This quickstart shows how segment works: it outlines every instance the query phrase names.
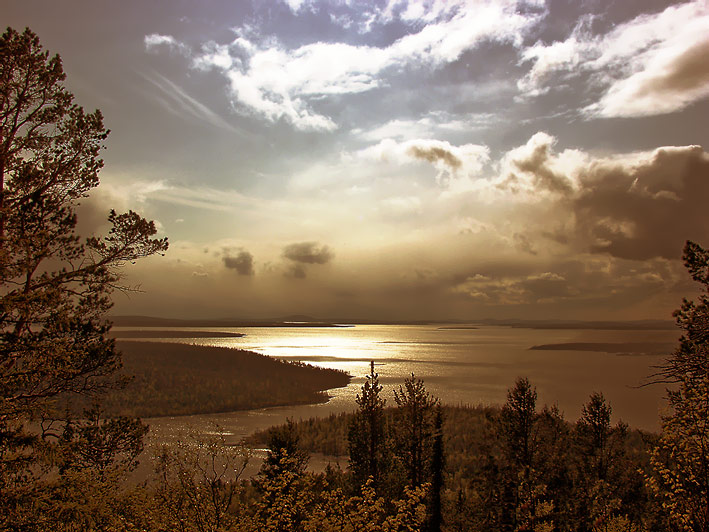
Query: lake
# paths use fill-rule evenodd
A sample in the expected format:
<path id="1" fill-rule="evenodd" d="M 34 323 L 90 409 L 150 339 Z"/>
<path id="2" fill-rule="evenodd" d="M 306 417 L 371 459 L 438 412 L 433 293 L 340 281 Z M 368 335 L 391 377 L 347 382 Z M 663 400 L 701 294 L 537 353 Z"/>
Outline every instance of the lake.
<path id="1" fill-rule="evenodd" d="M 222 414 L 157 418 L 150 419 L 152 439 L 163 441 L 181 437 L 187 428 L 200 432 L 209 432 L 216 423 L 233 442 L 255 430 L 283 422 L 288 418 L 298 419 L 355 409 L 355 398 L 369 370 L 369 361 L 374 359 L 387 404 L 394 405 L 393 392 L 411 373 L 422 379 L 430 392 L 447 404 L 503 404 L 508 390 L 519 376 L 528 377 L 538 392 L 538 406 L 555 403 L 569 420 L 576 420 L 589 396 L 594 391 L 602 392 L 612 407 L 614 421 L 621 419 L 635 427 L 657 431 L 660 412 L 664 406 L 664 387 L 658 385 L 639 387 L 664 356 L 655 354 L 618 354 L 573 350 L 529 350 L 533 345 L 563 343 L 656 343 L 662 345 L 675 342 L 680 332 L 672 330 L 595 330 L 573 329 L 554 330 L 484 326 L 477 328 L 455 328 L 438 325 L 358 325 L 350 327 L 272 327 L 208 328 L 216 332 L 244 333 L 243 337 L 154 338 L 150 341 L 174 342 L 247 349 L 278 358 L 344 370 L 354 377 L 347 387 L 330 390 L 331 400 L 326 404 L 280 407 Z M 206 329 L 180 328 L 181 333 Z"/>

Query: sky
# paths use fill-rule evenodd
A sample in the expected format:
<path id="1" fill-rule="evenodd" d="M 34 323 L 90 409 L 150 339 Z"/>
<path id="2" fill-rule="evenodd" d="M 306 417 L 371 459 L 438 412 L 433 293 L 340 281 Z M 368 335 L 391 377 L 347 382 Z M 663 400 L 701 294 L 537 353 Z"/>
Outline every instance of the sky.
<path id="1" fill-rule="evenodd" d="M 709 247 L 709 127 L 709 5 L 706 1 L 606 0 L 388 0 L 375 2 L 354 0 L 142 0 L 106 1 L 2 0 L 0 24 L 35 31 L 46 49 L 62 57 L 69 87 L 85 110 L 101 109 L 110 130 L 99 187 L 79 208 L 79 230 L 89 233 L 101 232 L 109 209 L 134 210 L 153 220 L 170 241 L 169 252 L 125 268 L 124 282 L 140 291 L 116 294 L 114 313 L 151 316 L 261 318 L 305 313 L 319 318 L 414 319 L 671 319 L 671 311 L 695 291 L 679 259 L 687 238 Z"/>

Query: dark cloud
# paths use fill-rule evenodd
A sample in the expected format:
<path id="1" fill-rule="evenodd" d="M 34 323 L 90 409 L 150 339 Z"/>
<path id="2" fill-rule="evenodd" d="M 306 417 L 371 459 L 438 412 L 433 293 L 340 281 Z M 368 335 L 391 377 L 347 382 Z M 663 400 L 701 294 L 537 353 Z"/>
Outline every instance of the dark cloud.
<path id="1" fill-rule="evenodd" d="M 519 171 L 533 176 L 533 182 L 538 187 L 562 194 L 569 194 L 573 190 L 567 177 L 551 169 L 553 138 L 543 134 L 538 134 L 532 137 L 526 147 L 525 153 L 512 159 L 513 166 Z"/>
<path id="2" fill-rule="evenodd" d="M 506 159 L 509 171 L 499 186 L 518 192 L 532 192 L 545 210 L 539 212 L 535 221 L 542 227 L 530 228 L 512 235 L 515 246 L 520 251 L 532 253 L 539 248 L 537 234 L 559 244 L 573 246 L 577 251 L 607 254 L 623 259 L 644 260 L 656 257 L 678 259 L 686 239 L 706 242 L 709 238 L 709 220 L 706 201 L 709 196 L 709 155 L 699 146 L 663 147 L 650 153 L 630 154 L 616 158 L 598 158 L 584 152 L 568 150 L 558 154 L 552 149 L 556 139 L 544 133 L 536 133 L 525 145 L 510 152 Z"/>
<path id="3" fill-rule="evenodd" d="M 689 239 L 705 242 L 709 239 L 709 217 L 707 213 L 707 199 L 709 195 L 709 155 L 697 146 L 657 149 L 650 158 L 635 165 L 592 165 L 581 177 L 582 188 L 571 204 L 576 217 L 576 236 L 587 242 L 588 249 L 594 252 L 608 253 L 619 258 L 641 260 L 657 257 L 675 259 L 680 255 L 684 240 Z"/>
<path id="4" fill-rule="evenodd" d="M 528 253 L 532 255 L 537 255 L 537 251 L 535 250 L 533 245 L 529 238 L 525 235 L 521 233 L 514 233 L 513 236 L 513 241 L 516 249 L 525 253 Z"/>
<path id="5" fill-rule="evenodd" d="M 230 251 L 226 251 L 225 254 L 222 258 L 223 263 L 226 268 L 235 270 L 239 275 L 252 276 L 254 273 L 254 266 L 253 255 L 247 251 L 241 250 L 234 256 L 232 256 Z"/>
<path id="6" fill-rule="evenodd" d="M 294 263 L 290 265 L 284 274 L 285 277 L 297 279 L 303 279 L 307 277 L 307 273 L 305 268 L 303 264 Z"/>
<path id="7" fill-rule="evenodd" d="M 455 170 L 459 169 L 462 165 L 462 161 L 450 151 L 438 146 L 417 146 L 413 145 L 408 149 L 408 153 L 415 158 L 429 162 L 433 164 L 439 161 L 443 162 L 452 169 Z"/>
<path id="8" fill-rule="evenodd" d="M 665 76 L 654 80 L 645 88 L 645 92 L 672 93 L 690 91 L 702 88 L 709 84 L 709 63 L 707 59 L 709 55 L 709 40 L 696 44 L 688 49 L 677 58 Z"/>
<path id="9" fill-rule="evenodd" d="M 297 263 L 308 264 L 326 264 L 331 261 L 334 255 L 328 246 L 324 245 L 320 245 L 316 242 L 302 242 L 288 245 L 283 250 L 283 257 Z"/>
<path id="10" fill-rule="evenodd" d="M 570 286 L 565 277 L 553 272 L 545 272 L 515 277 L 488 276 L 479 274 L 470 277 L 456 287 L 456 290 L 481 303 L 488 304 L 494 304 L 517 305 L 550 302 L 567 298 L 577 295 L 575 290 Z"/>
<path id="11" fill-rule="evenodd" d="M 673 286 L 683 275 L 682 268 L 678 261 L 655 259 L 640 262 L 588 254 L 554 264 L 554 271 L 542 271 L 537 264 L 520 265 L 516 263 L 496 264 L 496 268 L 479 268 L 480 273 L 471 273 L 465 278 L 452 282 L 451 289 L 467 299 L 490 308 L 513 306 L 523 311 L 538 312 L 554 308 L 562 312 L 565 308 L 582 306 L 587 310 L 617 307 L 621 308 L 654 300 L 673 290 Z"/>

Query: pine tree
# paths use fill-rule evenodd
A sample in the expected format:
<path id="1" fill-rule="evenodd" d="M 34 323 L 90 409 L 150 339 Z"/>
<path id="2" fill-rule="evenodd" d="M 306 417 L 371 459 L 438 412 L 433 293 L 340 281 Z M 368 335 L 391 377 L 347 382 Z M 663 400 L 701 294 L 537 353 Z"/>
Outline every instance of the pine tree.
<path id="1" fill-rule="evenodd" d="M 378 490 L 385 465 L 385 438 L 384 411 L 385 401 L 381 396 L 382 387 L 379 383 L 378 376 L 374 369 L 374 361 L 371 361 L 370 372 L 361 390 L 361 394 L 357 394 L 356 401 L 359 408 L 352 420 L 348 432 L 349 466 L 357 486 L 362 486 L 371 476 L 373 489 Z"/>
<path id="2" fill-rule="evenodd" d="M 443 430 L 443 413 L 440 404 L 435 406 L 434 421 L 433 444 L 431 462 L 431 484 L 428 514 L 429 515 L 428 528 L 428 532 L 440 532 L 443 522 L 441 497 L 444 485 L 444 474 L 445 462 Z"/>
<path id="3" fill-rule="evenodd" d="M 297 477 L 305 472 L 310 457 L 307 451 L 303 450 L 300 446 L 300 440 L 294 424 L 290 418 L 284 426 L 272 428 L 269 433 L 267 445 L 268 451 L 260 472 L 261 476 L 267 478 L 273 478 L 287 471 L 294 473 Z"/>
<path id="4" fill-rule="evenodd" d="M 681 307 L 675 314 L 678 324 L 684 331 L 679 347 L 673 352 L 655 377 L 675 384 L 667 391 L 670 413 L 662 418 L 662 431 L 658 444 L 652 454 L 651 461 L 654 472 L 646 479 L 651 490 L 658 497 L 666 511 L 670 529 L 686 532 L 709 532 L 709 251 L 688 240 L 684 249 L 684 263 L 693 279 L 701 284 L 703 289 L 696 302 L 685 299 Z"/>
<path id="5" fill-rule="evenodd" d="M 113 228 L 105 238 L 89 238 L 85 243 L 75 232 L 77 203 L 98 185 L 98 173 L 103 164 L 99 153 L 108 134 L 99 111 L 88 114 L 73 102 L 73 97 L 63 86 L 64 74 L 59 56 L 49 57 L 34 34 L 28 30 L 21 34 L 9 28 L 0 39 L 0 250 L 0 408 L 0 424 L 40 413 L 51 399 L 65 392 L 90 393 L 107 385 L 107 379 L 121 364 L 113 341 L 105 337 L 109 327 L 104 315 L 111 305 L 110 294 L 119 281 L 119 266 L 145 256 L 165 251 L 167 239 L 153 239 L 155 225 L 132 212 L 121 215 L 112 210 L 108 218 Z"/>
<path id="6" fill-rule="evenodd" d="M 536 501 L 543 494 L 544 486 L 536 485 L 534 466 L 537 450 L 537 435 L 535 427 L 538 416 L 536 409 L 537 393 L 527 378 L 518 378 L 513 388 L 508 391 L 507 400 L 500 413 L 499 429 L 503 452 L 507 462 L 503 504 L 506 506 L 503 529 L 518 530 L 532 530 L 536 513 Z"/>
<path id="7" fill-rule="evenodd" d="M 575 434 L 579 457 L 576 479 L 577 499 L 577 526 L 579 531 L 597 529 L 600 523 L 608 523 L 622 512 L 623 490 L 627 483 L 625 478 L 629 472 L 623 470 L 622 466 L 625 450 L 624 446 L 628 427 L 620 421 L 615 427 L 611 426 L 612 407 L 606 401 L 602 393 L 591 394 L 588 402 L 582 408 L 582 415 L 576 425 Z"/>
<path id="8" fill-rule="evenodd" d="M 156 226 L 132 211 L 121 215 L 112 210 L 107 218 L 112 227 L 106 237 L 84 239 L 76 234 L 76 206 L 99 183 L 98 174 L 104 164 L 99 156 L 108 135 L 100 111 L 87 113 L 73 101 L 73 95 L 62 85 L 65 78 L 60 58 L 44 52 L 37 36 L 27 29 L 21 34 L 9 27 L 0 38 L 0 529 L 6 517 L 20 528 L 18 509 L 24 501 L 31 505 L 36 499 L 36 476 L 44 471 L 37 464 L 51 431 L 42 440 L 37 430 L 27 430 L 28 422 L 48 421 L 57 414 L 56 402 L 73 394 L 93 395 L 117 384 L 114 374 L 122 365 L 113 340 L 106 337 L 110 326 L 105 314 L 111 306 L 110 294 L 120 283 L 120 268 L 125 264 L 167 249 L 167 239 L 155 239 Z"/>
<path id="9" fill-rule="evenodd" d="M 424 383 L 412 373 L 410 378 L 405 379 L 404 384 L 394 391 L 394 397 L 397 405 L 395 434 L 393 438 L 396 451 L 402 460 L 406 471 L 408 486 L 419 487 L 429 475 L 434 432 L 434 410 L 439 401 L 426 391 Z"/>

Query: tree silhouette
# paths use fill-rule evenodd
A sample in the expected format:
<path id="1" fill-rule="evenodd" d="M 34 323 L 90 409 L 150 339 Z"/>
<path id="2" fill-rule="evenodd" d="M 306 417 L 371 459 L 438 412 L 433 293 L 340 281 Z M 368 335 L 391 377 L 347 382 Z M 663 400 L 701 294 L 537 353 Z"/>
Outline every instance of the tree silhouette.
<path id="1" fill-rule="evenodd" d="M 35 458 L 30 448 L 37 434 L 26 430 L 27 422 L 51 417 L 55 400 L 73 393 L 91 395 L 116 384 L 113 376 L 121 363 L 113 341 L 105 336 L 111 326 L 104 316 L 111 305 L 110 295 L 120 282 L 120 268 L 126 263 L 167 249 L 167 239 L 155 239 L 156 226 L 132 211 L 121 215 L 112 210 L 107 218 L 112 227 L 105 237 L 82 239 L 76 232 L 76 206 L 99 183 L 98 174 L 104 163 L 99 156 L 108 133 L 99 110 L 89 114 L 73 102 L 73 95 L 62 85 L 65 78 L 60 58 L 44 52 L 37 36 L 28 29 L 21 34 L 9 27 L 0 38 L 0 499 L 12 506 L 9 486 L 27 487 L 37 468 L 28 466 Z"/>
<path id="2" fill-rule="evenodd" d="M 403 462 L 407 477 L 408 485 L 418 488 L 425 480 L 429 470 L 434 434 L 433 418 L 434 410 L 439 401 L 426 391 L 423 381 L 415 377 L 412 373 L 410 378 L 405 379 L 404 384 L 394 391 L 394 397 L 398 408 L 397 412 L 396 435 L 394 445 Z"/>
<path id="3" fill-rule="evenodd" d="M 680 309 L 675 312 L 678 325 L 684 330 L 679 347 L 671 354 L 658 375 L 677 385 L 667 391 L 670 413 L 662 419 L 662 431 L 658 444 L 651 457 L 654 474 L 646 477 L 650 488 L 661 501 L 671 529 L 690 532 L 709 531 L 709 255 L 709 251 L 688 240 L 684 249 L 684 263 L 693 279 L 703 285 L 703 290 L 696 301 L 684 300 Z"/>
<path id="4" fill-rule="evenodd" d="M 361 394 L 357 394 L 356 401 L 359 408 L 352 420 L 348 431 L 349 467 L 353 474 L 355 482 L 362 487 L 369 476 L 372 478 L 372 486 L 375 491 L 380 487 L 380 481 L 385 459 L 384 450 L 385 444 L 384 409 L 385 401 L 380 395 L 382 388 L 378 380 L 378 375 L 374 370 L 374 361 L 371 361 L 370 372 L 365 383 L 362 387 Z"/>

